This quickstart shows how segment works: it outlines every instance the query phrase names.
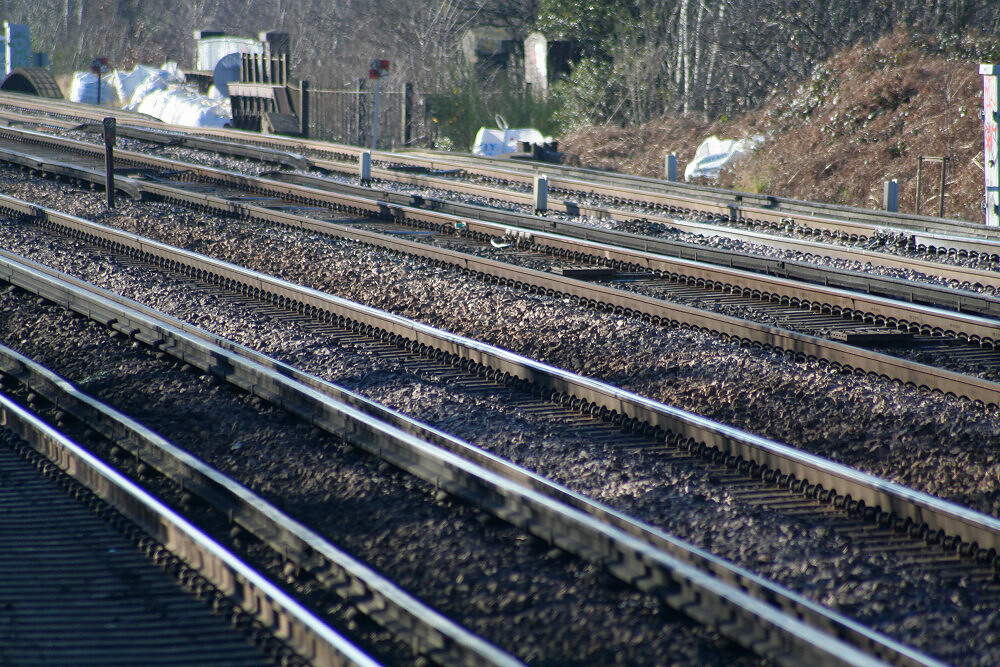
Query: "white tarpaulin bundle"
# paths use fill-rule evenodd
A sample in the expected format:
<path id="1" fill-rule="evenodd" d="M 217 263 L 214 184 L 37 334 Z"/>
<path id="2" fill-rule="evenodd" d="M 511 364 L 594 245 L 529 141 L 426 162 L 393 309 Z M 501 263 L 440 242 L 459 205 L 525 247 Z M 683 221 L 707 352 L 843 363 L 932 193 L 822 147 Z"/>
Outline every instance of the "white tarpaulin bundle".
<path id="1" fill-rule="evenodd" d="M 552 141 L 551 137 L 545 137 L 536 129 L 494 129 L 481 127 L 476 136 L 472 150 L 473 154 L 491 157 L 496 157 L 500 155 L 516 152 L 518 148 L 518 142 L 527 142 L 539 145 Z"/>
<path id="2" fill-rule="evenodd" d="M 185 85 L 185 78 L 176 63 L 169 62 L 159 68 L 138 65 L 131 72 L 115 71 L 103 77 L 101 83 L 101 103 L 121 106 L 125 109 L 147 114 L 171 124 L 206 127 L 223 127 L 233 119 L 229 99 L 212 98 L 201 95 L 191 87 Z M 74 77 L 70 98 L 74 101 L 95 104 L 97 97 L 96 78 L 94 74 L 79 72 Z"/>
<path id="3" fill-rule="evenodd" d="M 694 157 L 686 166 L 684 176 L 686 182 L 696 178 L 717 179 L 722 168 L 750 152 L 764 139 L 760 136 L 756 136 L 737 140 L 724 140 L 712 135 L 702 142 L 697 149 Z"/>
<path id="4" fill-rule="evenodd" d="M 130 109 L 158 118 L 170 124 L 198 127 L 223 127 L 233 119 L 229 99 L 211 99 L 185 88 L 169 87 L 152 91 L 143 97 L 135 107 Z"/>
<path id="5" fill-rule="evenodd" d="M 156 88 L 166 87 L 170 83 L 183 83 L 183 76 L 168 69 L 169 63 L 162 68 L 156 68 L 142 65 L 138 65 L 130 72 L 115 70 L 110 76 L 113 84 L 118 92 L 119 99 L 126 108 L 130 105 L 137 92 L 141 89 L 145 91 L 141 96 Z"/>

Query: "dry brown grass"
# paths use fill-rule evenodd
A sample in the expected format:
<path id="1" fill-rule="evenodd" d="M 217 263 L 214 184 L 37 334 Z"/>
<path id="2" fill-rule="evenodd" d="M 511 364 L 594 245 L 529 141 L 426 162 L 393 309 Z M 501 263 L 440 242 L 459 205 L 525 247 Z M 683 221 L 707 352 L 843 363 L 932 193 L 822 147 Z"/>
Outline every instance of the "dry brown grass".
<path id="1" fill-rule="evenodd" d="M 958 62 L 930 53 L 908 34 L 898 31 L 871 44 L 860 44 L 834 57 L 810 79 L 777 92 L 762 108 L 728 121 L 706 123 L 688 117 L 664 119 L 635 128 L 586 127 L 561 139 L 561 147 L 579 164 L 657 177 L 662 176 L 664 154 L 677 151 L 681 171 L 702 139 L 711 134 L 730 139 L 761 133 L 767 140 L 756 152 L 722 175 L 718 185 L 780 196 L 873 208 L 881 206 L 883 181 L 895 178 L 899 183 L 900 211 L 914 212 L 918 156 L 948 157 L 945 216 L 975 221 L 982 220 L 983 173 L 982 168 L 982 80 L 976 63 Z M 939 166 L 924 163 L 921 213 L 937 214 Z"/>

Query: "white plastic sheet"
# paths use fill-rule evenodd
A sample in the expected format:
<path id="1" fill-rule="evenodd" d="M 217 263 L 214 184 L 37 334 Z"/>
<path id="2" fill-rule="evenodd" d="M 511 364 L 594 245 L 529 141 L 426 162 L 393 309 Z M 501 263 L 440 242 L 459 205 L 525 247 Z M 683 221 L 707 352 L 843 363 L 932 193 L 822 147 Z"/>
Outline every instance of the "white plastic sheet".
<path id="1" fill-rule="evenodd" d="M 496 157 L 503 154 L 512 153 L 518 151 L 518 142 L 524 141 L 540 145 L 551 141 L 551 137 L 545 137 L 536 129 L 498 129 L 481 127 L 477 133 L 472 150 L 473 154 L 491 157 Z"/>
<path id="2" fill-rule="evenodd" d="M 127 107 L 130 103 L 137 89 L 144 85 L 148 80 L 161 78 L 161 70 L 150 66 L 138 65 L 130 72 L 116 70 L 109 75 L 110 82 L 116 90 L 119 100 Z"/>
<path id="3" fill-rule="evenodd" d="M 198 127 L 223 127 L 232 120 L 232 113 L 229 99 L 210 99 L 185 88 L 173 86 L 152 91 L 139 101 L 134 110 L 160 119 L 171 124 Z"/>
<path id="4" fill-rule="evenodd" d="M 751 152 L 764 138 L 760 136 L 756 136 L 737 140 L 721 139 L 715 136 L 711 136 L 702 142 L 697 149 L 694 157 L 686 166 L 684 176 L 686 181 L 690 181 L 696 178 L 717 179 L 723 167 Z"/>

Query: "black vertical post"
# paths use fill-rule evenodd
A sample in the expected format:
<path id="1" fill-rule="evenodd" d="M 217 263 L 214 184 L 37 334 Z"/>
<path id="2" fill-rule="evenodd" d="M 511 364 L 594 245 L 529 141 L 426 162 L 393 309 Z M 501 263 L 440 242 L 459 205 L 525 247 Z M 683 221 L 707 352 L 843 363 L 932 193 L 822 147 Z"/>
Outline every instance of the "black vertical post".
<path id="1" fill-rule="evenodd" d="M 310 84 L 308 80 L 302 80 L 300 83 L 300 111 L 299 115 L 300 121 L 300 133 L 303 138 L 309 138 L 310 108 L 309 90 Z"/>
<path id="2" fill-rule="evenodd" d="M 112 117 L 108 117 L 103 119 L 103 134 L 106 150 L 105 154 L 106 184 L 107 200 L 109 209 L 113 209 L 115 205 L 114 162 L 113 150 L 116 140 L 116 119 Z"/>

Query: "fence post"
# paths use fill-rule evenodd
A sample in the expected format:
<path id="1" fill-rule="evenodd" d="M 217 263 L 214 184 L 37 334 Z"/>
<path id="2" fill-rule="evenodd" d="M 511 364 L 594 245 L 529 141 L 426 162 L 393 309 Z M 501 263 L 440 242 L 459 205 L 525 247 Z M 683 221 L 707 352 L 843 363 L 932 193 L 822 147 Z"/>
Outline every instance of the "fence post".
<path id="1" fill-rule="evenodd" d="M 365 115 L 365 106 L 362 99 L 363 91 L 364 79 L 358 78 L 356 86 L 356 109 L 357 131 L 356 145 L 365 146 L 365 134 L 364 129 Z"/>
<path id="2" fill-rule="evenodd" d="M 116 139 L 116 119 L 113 117 L 107 117 L 103 119 L 103 136 L 106 149 L 105 154 L 105 183 L 108 209 L 113 209 L 115 205 L 114 151 Z"/>
<path id="3" fill-rule="evenodd" d="M 300 107 L 299 111 L 300 133 L 302 137 L 308 139 L 309 135 L 310 111 L 310 103 L 309 90 L 310 84 L 308 80 L 302 80 L 300 83 Z"/>
<path id="4" fill-rule="evenodd" d="M 898 212 L 898 183 L 896 179 L 883 182 L 883 209 L 889 212 Z"/>
<path id="5" fill-rule="evenodd" d="M 412 139 L 413 98 L 413 84 L 408 82 L 403 84 L 401 111 L 401 126 L 400 139 L 403 147 L 408 146 Z"/>

